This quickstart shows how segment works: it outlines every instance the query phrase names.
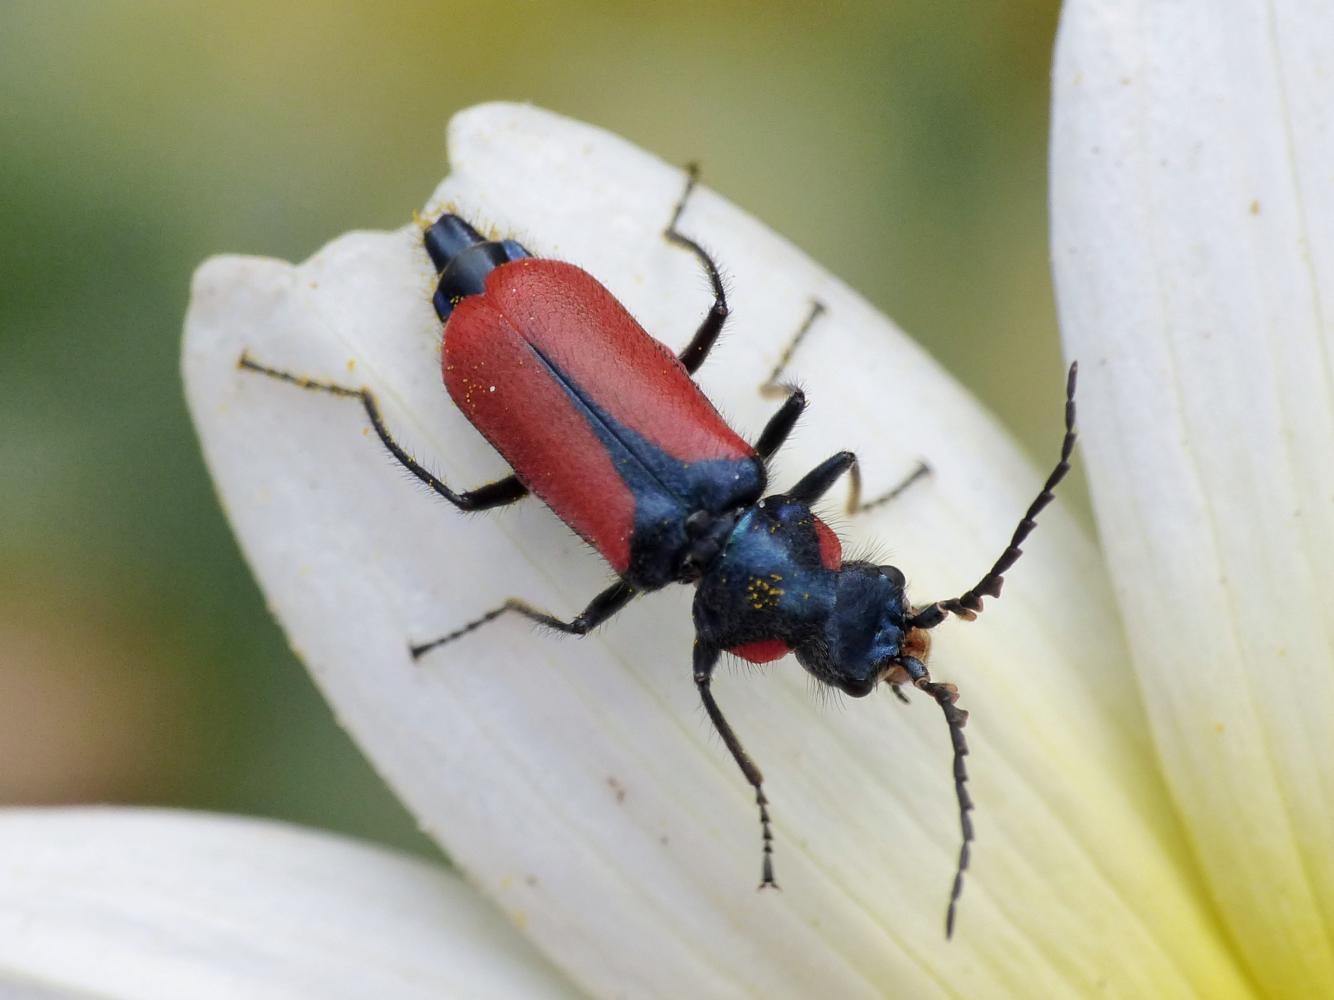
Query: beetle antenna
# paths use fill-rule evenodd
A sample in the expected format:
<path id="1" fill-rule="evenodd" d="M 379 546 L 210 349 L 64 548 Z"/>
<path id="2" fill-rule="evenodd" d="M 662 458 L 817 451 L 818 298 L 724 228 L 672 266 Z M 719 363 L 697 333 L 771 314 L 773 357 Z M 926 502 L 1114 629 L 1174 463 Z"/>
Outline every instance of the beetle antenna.
<path id="1" fill-rule="evenodd" d="M 1068 370 L 1065 406 L 1065 432 L 1058 461 L 1043 486 L 1041 491 L 1031 504 L 1016 528 L 1008 546 L 988 572 L 974 587 L 958 598 L 937 602 L 939 608 L 970 621 L 983 609 L 982 596 L 999 598 L 1006 573 L 1022 555 L 1021 546 L 1036 526 L 1036 517 L 1054 498 L 1054 489 L 1069 472 L 1071 456 L 1076 439 L 1075 422 L 1076 413 L 1074 400 L 1078 367 L 1075 361 Z"/>
<path id="2" fill-rule="evenodd" d="M 941 707 L 949 728 L 953 747 L 953 771 L 962 838 L 955 875 L 948 903 L 945 928 L 947 940 L 952 936 L 958 903 L 963 887 L 963 877 L 970 861 L 970 846 L 975 836 L 970 815 L 973 804 L 965 784 L 968 778 L 964 759 L 969 752 L 963 730 L 969 714 L 955 705 L 958 697 L 957 689 L 951 684 L 920 681 L 916 686 L 935 700 Z"/>

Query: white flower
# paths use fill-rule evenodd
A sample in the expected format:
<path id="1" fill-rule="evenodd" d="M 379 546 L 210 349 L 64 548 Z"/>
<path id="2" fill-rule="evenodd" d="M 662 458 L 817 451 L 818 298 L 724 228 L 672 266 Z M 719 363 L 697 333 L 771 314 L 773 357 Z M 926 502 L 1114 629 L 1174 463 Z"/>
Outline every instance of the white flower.
<path id="1" fill-rule="evenodd" d="M 1334 8 L 1319 3 L 1089 2 L 1067 4 L 1056 66 L 1052 167 L 1053 249 L 1062 327 L 1069 352 L 1084 362 L 1083 441 L 1098 521 L 1155 746 L 1206 894 L 1251 977 L 1270 996 L 1334 996 L 1334 610 L 1334 76 Z"/>
<path id="2" fill-rule="evenodd" d="M 0 810 L 0 995 L 9 1000 L 108 997 L 208 1000 L 277 1000 L 281 998 L 511 998 L 572 997 L 578 995 L 532 947 L 518 940 L 500 915 L 456 877 L 437 866 L 337 837 L 258 820 L 174 811 L 85 808 Z"/>
<path id="3" fill-rule="evenodd" d="M 374 390 L 397 437 L 454 487 L 478 485 L 506 469 L 441 390 L 431 271 L 416 228 L 341 237 L 302 266 L 251 258 L 215 258 L 197 273 L 183 360 L 190 402 L 226 510 L 275 613 L 349 732 L 470 880 L 582 992 L 610 996 L 1271 996 L 1334 993 L 1329 947 L 1332 636 L 1328 599 L 1334 501 L 1334 344 L 1320 304 L 1331 301 L 1330 83 L 1322 75 L 1331 19 L 1313 6 L 1247 14 L 1206 4 L 1070 2 L 1057 56 L 1053 159 L 1054 250 L 1064 335 L 1082 365 L 1081 430 L 1107 562 L 1058 504 L 1047 510 L 1004 594 L 975 623 L 949 622 L 937 630 L 932 675 L 959 684 L 968 727 L 978 840 L 953 942 L 941 924 L 958 843 L 947 732 L 927 699 L 824 702 L 791 660 L 719 677 L 714 690 L 767 778 L 782 892 L 755 893 L 759 845 L 750 792 L 695 702 L 687 589 L 642 598 L 589 639 L 554 638 L 504 618 L 413 663 L 407 645 L 448 631 L 512 595 L 572 615 L 607 581 L 606 567 L 538 504 L 467 518 L 435 499 L 386 457 L 357 402 L 306 392 L 236 368 L 243 351 L 270 366 Z M 989 417 L 900 332 L 788 245 L 704 189 L 681 222 L 727 266 L 735 315 L 699 380 L 742 432 L 753 437 L 774 405 L 755 392 L 814 296 L 829 310 L 793 361 L 812 406 L 774 470 L 778 489 L 839 448 L 858 451 L 870 491 L 890 485 L 926 456 L 935 472 L 893 505 L 842 526 L 853 543 L 878 540 L 907 574 L 916 601 L 957 595 L 989 567 L 1042 478 Z M 683 345 L 709 302 L 695 262 L 661 238 L 682 175 L 610 135 L 530 108 L 492 104 L 461 114 L 450 127 L 452 172 L 426 210 L 449 209 L 595 274 L 665 343 Z M 369 896 L 386 863 L 369 853 L 364 873 L 349 854 L 345 873 Z M 1022 387 L 1051 396 L 1053 454 L 1059 437 L 1060 385 Z M 469 948 L 456 927 L 441 919 L 441 951 Z M 75 918 L 33 910 L 27 927 Z M 401 872 L 384 874 L 387 895 L 404 889 Z M 77 948 L 66 970 L 98 963 Z M 30 968 L 10 957 L 0 976 Z"/>

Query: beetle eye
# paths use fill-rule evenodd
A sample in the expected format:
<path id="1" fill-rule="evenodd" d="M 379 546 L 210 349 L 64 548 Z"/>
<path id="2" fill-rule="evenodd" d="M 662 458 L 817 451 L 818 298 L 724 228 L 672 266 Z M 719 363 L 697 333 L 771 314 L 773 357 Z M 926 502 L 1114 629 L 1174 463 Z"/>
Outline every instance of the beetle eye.
<path id="1" fill-rule="evenodd" d="M 901 570 L 894 566 L 890 565 L 884 565 L 879 567 L 881 573 L 888 578 L 900 589 L 904 588 L 906 584 L 906 579 Z"/>

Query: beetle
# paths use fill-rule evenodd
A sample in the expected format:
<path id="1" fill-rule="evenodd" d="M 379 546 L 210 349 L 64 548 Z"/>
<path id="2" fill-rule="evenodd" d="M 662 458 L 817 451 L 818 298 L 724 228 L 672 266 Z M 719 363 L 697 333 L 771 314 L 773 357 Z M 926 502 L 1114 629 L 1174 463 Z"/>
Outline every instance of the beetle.
<path id="1" fill-rule="evenodd" d="M 790 653 L 820 682 L 861 698 L 885 681 L 903 701 L 902 685 L 913 685 L 941 707 L 951 735 L 962 842 L 946 913 L 946 935 L 951 936 L 973 836 L 965 764 L 964 713 L 953 685 L 932 680 L 927 668 L 931 630 L 951 615 L 971 621 L 982 610 L 984 597 L 999 597 L 1005 575 L 1069 467 L 1075 439 L 1075 364 L 1068 371 L 1061 456 L 992 568 L 963 596 L 916 606 L 909 601 L 900 569 L 863 560 L 844 560 L 838 536 L 811 508 L 847 473 L 853 510 L 865 509 L 898 493 L 862 504 L 856 455 L 840 450 L 781 493 L 767 494 L 767 463 L 788 437 L 808 403 L 802 390 L 780 383 L 781 370 L 824 307 L 817 303 L 769 381 L 787 396 L 752 445 L 731 428 L 692 380 L 723 330 L 729 310 L 718 265 L 678 224 L 697 179 L 692 167 L 664 235 L 694 255 L 710 281 L 714 303 L 679 356 L 648 334 L 619 301 L 589 273 L 569 263 L 538 257 L 512 239 L 487 239 L 459 215 L 446 212 L 424 230 L 424 246 L 438 277 L 432 303 L 443 325 L 441 375 L 451 399 L 514 470 L 504 478 L 460 493 L 417 462 L 393 437 L 372 391 L 304 377 L 266 366 L 243 353 L 239 367 L 307 389 L 359 400 L 382 445 L 416 478 L 463 512 L 506 506 L 532 493 L 603 556 L 618 578 L 569 621 L 515 598 L 439 638 L 409 646 L 414 660 L 511 611 L 564 634 L 585 635 L 641 595 L 677 582 L 695 586 L 693 678 L 708 717 L 756 795 L 762 838 L 761 888 L 775 887 L 771 822 L 760 771 L 723 715 L 711 691 L 712 674 L 724 651 L 754 663 L 768 663 Z M 924 464 L 899 489 L 924 475 Z"/>

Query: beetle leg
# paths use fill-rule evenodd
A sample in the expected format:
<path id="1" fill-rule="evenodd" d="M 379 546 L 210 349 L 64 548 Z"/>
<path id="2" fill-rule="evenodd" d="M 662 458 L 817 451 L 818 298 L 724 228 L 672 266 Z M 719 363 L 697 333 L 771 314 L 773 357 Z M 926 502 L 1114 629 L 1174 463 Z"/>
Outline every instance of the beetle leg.
<path id="1" fill-rule="evenodd" d="M 847 508 L 850 514 L 857 514 L 893 500 L 919 479 L 931 473 L 929 468 L 924 461 L 903 481 L 885 494 L 867 502 L 861 502 L 862 479 L 855 452 L 845 451 L 832 456 L 801 479 L 788 493 L 792 498 L 809 504 L 814 502 L 824 495 L 844 472 L 849 473 L 849 496 Z"/>
<path id="2" fill-rule="evenodd" d="M 849 492 L 847 506 L 847 512 L 853 516 L 891 502 L 896 499 L 916 482 L 930 474 L 932 470 L 925 461 L 921 460 L 913 471 L 898 484 L 880 496 L 868 501 L 861 501 L 862 483 L 860 467 L 854 464 L 849 471 Z"/>
<path id="3" fill-rule="evenodd" d="M 783 374 L 800 344 L 807 335 L 819 317 L 827 311 L 827 307 L 819 300 L 812 300 L 810 311 L 796 333 L 787 345 L 770 375 L 760 388 L 762 394 L 771 396 L 784 392 L 793 393 L 797 391 L 790 382 L 784 381 Z M 850 469 L 848 513 L 854 515 L 892 501 L 919 479 L 929 474 L 931 470 L 925 461 L 920 461 L 917 467 L 900 483 L 884 494 L 866 502 L 861 501 L 862 482 L 858 466 L 854 464 Z M 784 430 L 791 431 L 791 423 Z M 766 460 L 768 455 L 761 453 Z"/>
<path id="4" fill-rule="evenodd" d="M 529 491 L 514 475 L 462 492 L 456 492 L 418 463 L 391 435 L 384 421 L 374 395 L 367 388 L 354 389 L 329 382 L 312 379 L 260 365 L 243 352 L 237 367 L 266 375 L 307 390 L 324 392 L 336 396 L 360 400 L 373 428 L 383 445 L 401 465 L 435 492 L 462 511 L 477 511 L 507 505 L 525 497 Z"/>
<path id="5" fill-rule="evenodd" d="M 791 389 L 791 384 L 782 378 L 785 370 L 801 342 L 805 338 L 816 321 L 828 308 L 820 301 L 813 298 L 810 310 L 801 325 L 785 347 L 777 363 L 767 379 L 760 386 L 761 393 L 767 396 L 775 396 Z"/>
<path id="6" fill-rule="evenodd" d="M 475 630 L 508 612 L 515 612 L 541 625 L 569 634 L 582 636 L 620 611 L 639 592 L 625 581 L 619 581 L 595 597 L 580 614 L 570 621 L 565 621 L 537 608 L 520 599 L 512 598 L 478 618 L 447 634 L 424 643 L 410 645 L 410 652 L 414 660 L 428 652 Z"/>
<path id="7" fill-rule="evenodd" d="M 718 267 L 709 253 L 696 241 L 680 232 L 677 227 L 688 200 L 698 180 L 699 166 L 693 163 L 686 166 L 687 179 L 685 187 L 676 205 L 671 219 L 664 233 L 665 237 L 690 251 L 702 266 L 710 282 L 714 296 L 713 304 L 688 344 L 678 357 L 688 373 L 693 374 L 703 364 L 721 332 L 729 313 L 724 287 Z"/>
<path id="8" fill-rule="evenodd" d="M 802 390 L 794 388 L 778 411 L 769 420 L 754 447 L 755 452 L 762 461 L 767 462 L 786 440 L 806 407 L 806 399 Z"/>
<path id="9" fill-rule="evenodd" d="M 762 789 L 763 777 L 761 771 L 746 752 L 723 715 L 710 690 L 711 676 L 720 655 L 720 649 L 705 645 L 697 640 L 694 647 L 694 679 L 707 714 L 748 782 L 755 790 L 762 828 L 762 878 L 759 888 L 779 888 L 774 878 L 772 859 L 772 833 L 767 799 Z"/>
<path id="10" fill-rule="evenodd" d="M 803 477 L 788 493 L 789 498 L 809 505 L 819 500 L 845 472 L 856 467 L 857 459 L 852 451 L 842 451 L 832 456 Z"/>

